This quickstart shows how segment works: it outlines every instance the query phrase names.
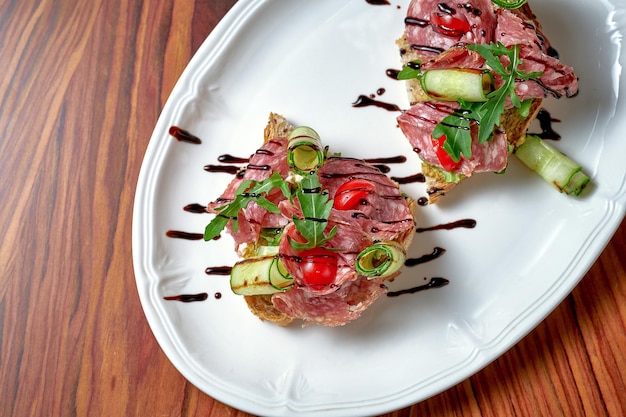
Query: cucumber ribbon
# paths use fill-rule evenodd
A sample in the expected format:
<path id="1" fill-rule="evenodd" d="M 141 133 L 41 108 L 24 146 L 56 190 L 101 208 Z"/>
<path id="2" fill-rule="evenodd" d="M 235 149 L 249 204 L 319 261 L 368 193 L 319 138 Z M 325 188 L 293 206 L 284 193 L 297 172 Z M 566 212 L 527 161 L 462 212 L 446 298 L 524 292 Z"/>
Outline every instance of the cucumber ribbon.
<path id="1" fill-rule="evenodd" d="M 493 2 L 494 3 L 502 7 L 509 9 L 513 9 L 518 8 L 525 4 L 527 0 L 492 0 Z"/>
<path id="2" fill-rule="evenodd" d="M 288 290 L 292 288 L 294 280 L 288 273 L 278 255 L 246 259 L 239 262 L 234 265 L 231 271 L 230 282 L 231 288 L 234 293 L 240 295 L 254 295 L 271 294 Z"/>
<path id="3" fill-rule="evenodd" d="M 318 170 L 322 165 L 325 159 L 324 150 L 318 133 L 310 127 L 301 126 L 294 129 L 288 137 L 288 149 L 287 160 L 289 168 L 297 174 L 302 175 L 310 174 Z"/>
<path id="4" fill-rule="evenodd" d="M 485 96 L 492 90 L 493 82 L 490 72 L 480 69 L 454 68 L 425 71 L 421 77 L 421 84 L 424 91 L 431 99 L 442 101 L 456 101 L 461 99 L 467 102 L 483 102 L 489 99 Z"/>
<path id="5" fill-rule="evenodd" d="M 384 242 L 377 242 L 360 252 L 356 259 L 355 268 L 358 273 L 371 279 L 378 278 L 385 278 L 397 273 L 404 264 L 406 257 L 405 249 L 399 243 L 392 241 L 386 241 Z"/>

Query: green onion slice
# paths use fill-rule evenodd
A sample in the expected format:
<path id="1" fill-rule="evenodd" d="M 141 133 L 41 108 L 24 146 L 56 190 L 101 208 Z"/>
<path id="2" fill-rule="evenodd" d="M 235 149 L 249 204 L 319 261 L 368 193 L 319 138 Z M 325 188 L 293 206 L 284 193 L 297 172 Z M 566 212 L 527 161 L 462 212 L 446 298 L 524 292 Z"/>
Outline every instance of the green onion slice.
<path id="1" fill-rule="evenodd" d="M 405 249 L 399 243 L 392 241 L 385 241 L 376 243 L 363 250 L 356 258 L 355 268 L 358 273 L 371 279 L 388 277 L 398 272 L 404 264 L 406 257 Z"/>
<path id="2" fill-rule="evenodd" d="M 324 160 L 324 152 L 320 137 L 316 131 L 309 127 L 302 126 L 294 129 L 288 138 L 288 150 L 287 159 L 289 168 L 296 173 L 302 175 L 306 175 L 316 171 L 320 168 Z"/>
<path id="3" fill-rule="evenodd" d="M 518 8 L 525 4 L 527 0 L 492 0 L 494 3 L 500 6 L 505 8 L 512 9 Z"/>
<path id="4" fill-rule="evenodd" d="M 493 82 L 490 72 L 480 69 L 456 68 L 447 69 L 429 70 L 424 72 L 421 78 L 421 84 L 424 91 L 431 99 L 443 101 L 456 101 L 461 99 L 467 102 L 483 102 L 487 101 L 486 95 L 493 89 Z"/>

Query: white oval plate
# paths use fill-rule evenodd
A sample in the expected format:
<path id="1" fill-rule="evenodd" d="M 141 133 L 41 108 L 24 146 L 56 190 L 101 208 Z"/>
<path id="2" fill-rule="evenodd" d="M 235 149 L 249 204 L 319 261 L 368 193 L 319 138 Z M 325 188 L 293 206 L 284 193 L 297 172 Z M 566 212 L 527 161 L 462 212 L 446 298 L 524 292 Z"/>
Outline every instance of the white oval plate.
<path id="1" fill-rule="evenodd" d="M 407 163 L 389 165 L 393 176 L 407 176 L 419 172 L 418 161 L 396 125 L 396 114 L 376 107 L 352 108 L 357 96 L 385 90 L 377 99 L 407 107 L 403 84 L 385 76 L 386 69 L 400 67 L 394 41 L 401 33 L 408 0 L 393 1 L 391 6 L 371 6 L 364 0 L 343 1 L 329 0 L 240 0 L 201 46 L 177 84 L 160 117 L 148 147 L 138 183 L 133 222 L 133 252 L 138 290 L 147 319 L 164 352 L 188 380 L 212 397 L 247 412 L 269 416 L 358 416 L 380 414 L 426 399 L 467 378 L 506 351 L 533 328 L 572 290 L 600 253 L 624 217 L 626 165 L 624 78 L 621 73 L 625 49 L 621 41 L 626 31 L 626 7 L 617 0 L 545 0 L 532 3 L 562 61 L 574 67 L 580 78 L 580 96 L 567 100 L 547 100 L 546 107 L 561 122 L 554 125 L 564 139 L 553 144 L 583 165 L 595 183 L 582 199 L 559 194 L 513 159 L 505 175 L 482 174 L 465 182 L 439 205 L 417 208 L 419 226 L 426 227 L 468 218 L 477 220 L 477 227 L 419 233 L 409 255 L 415 258 L 441 246 L 447 252 L 439 259 L 408 269 L 391 284 L 392 290 L 413 287 L 436 275 L 451 280 L 447 287 L 394 298 L 383 297 L 357 321 L 342 328 L 281 328 L 258 320 L 248 311 L 243 299 L 230 293 L 227 277 L 205 275 L 205 268 L 235 263 L 230 236 L 210 243 L 165 237 L 168 229 L 202 233 L 211 215 L 186 213 L 182 208 L 189 203 L 206 203 L 217 197 L 233 176 L 203 171 L 222 154 L 248 156 L 260 146 L 268 112 L 284 113 L 293 123 L 313 126 L 332 150 L 351 156 L 369 158 L 408 155 Z M 203 139 L 201 146 L 177 141 L 167 134 L 173 124 L 190 131 Z M 163 300 L 166 295 L 208 293 L 205 302 L 186 303 Z M 404 190 L 417 199 L 425 194 L 423 183 L 406 184 Z"/>

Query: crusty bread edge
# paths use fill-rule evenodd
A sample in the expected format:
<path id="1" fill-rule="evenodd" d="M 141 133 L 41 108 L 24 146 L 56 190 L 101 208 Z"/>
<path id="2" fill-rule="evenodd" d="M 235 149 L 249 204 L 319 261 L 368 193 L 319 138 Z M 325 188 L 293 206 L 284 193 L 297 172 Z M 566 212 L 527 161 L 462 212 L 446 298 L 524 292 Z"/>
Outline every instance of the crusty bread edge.
<path id="1" fill-rule="evenodd" d="M 280 326 L 288 326 L 293 322 L 293 318 L 275 308 L 271 300 L 271 294 L 266 295 L 259 295 L 243 296 L 250 311 L 262 321 L 268 321 L 276 324 Z M 264 143 L 276 138 L 288 136 L 294 127 L 283 115 L 271 112 L 269 115 L 267 124 L 264 130 Z"/>

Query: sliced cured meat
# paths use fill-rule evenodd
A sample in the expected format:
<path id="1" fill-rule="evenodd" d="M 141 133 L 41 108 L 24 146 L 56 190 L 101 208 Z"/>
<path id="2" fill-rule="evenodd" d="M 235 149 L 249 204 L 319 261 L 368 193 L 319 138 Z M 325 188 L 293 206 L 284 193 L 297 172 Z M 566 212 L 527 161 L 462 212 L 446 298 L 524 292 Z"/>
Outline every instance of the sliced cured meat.
<path id="1" fill-rule="evenodd" d="M 297 289 L 272 295 L 272 302 L 277 309 L 294 318 L 303 320 L 307 323 L 329 326 L 338 326 L 343 325 L 360 317 L 363 312 L 380 296 L 387 292 L 382 279 L 369 280 L 364 277 L 360 277 L 354 281 L 350 281 L 333 293 L 321 296 Z"/>
<path id="2" fill-rule="evenodd" d="M 373 242 L 371 238 L 354 226 L 330 222 L 326 230 L 329 230 L 336 226 L 338 230 L 337 234 L 323 247 L 337 249 L 336 254 L 338 258 L 337 273 L 334 282 L 327 285 L 314 287 L 308 286 L 301 267 L 302 259 L 299 252 L 292 247 L 289 242 L 290 238 L 302 243 L 302 239 L 292 223 L 285 228 L 284 235 L 289 238 L 283 238 L 279 246 L 279 253 L 285 267 L 289 273 L 295 279 L 297 288 L 289 292 L 296 290 L 318 295 L 328 294 L 334 292 L 347 282 L 355 280 L 358 276 L 354 267 L 356 256 Z"/>
<path id="3" fill-rule="evenodd" d="M 239 254 L 246 258 L 244 268 L 233 268 L 231 283 L 236 293 L 244 295 L 251 311 L 260 318 L 285 326 L 295 319 L 300 319 L 304 322 L 332 326 L 342 325 L 357 318 L 378 297 L 386 291 L 383 282 L 400 274 L 397 267 L 370 279 L 362 275 L 369 274 L 361 268 L 357 274 L 356 259 L 364 250 L 381 241 L 394 246 L 399 257 L 409 246 L 415 233 L 413 210 L 416 202 L 402 195 L 397 184 L 375 167 L 359 159 L 336 157 L 326 158 L 322 166 L 309 177 L 292 174 L 287 166 L 288 140 L 281 138 L 268 140 L 274 131 L 289 135 L 293 127 L 287 124 L 284 118 L 272 114 L 265 135 L 268 142 L 251 157 L 245 170 L 232 180 L 220 198 L 209 205 L 209 210 L 220 216 L 219 207 L 233 201 L 238 202 L 225 208 L 229 215 L 237 213 L 237 231 L 230 220 L 226 227 L 233 237 Z M 333 199 L 340 189 L 351 191 L 354 179 L 367 185 L 367 192 L 352 200 L 350 205 L 339 203 L 336 207 Z M 268 193 L 250 189 L 238 190 L 244 180 L 262 181 L 273 176 L 272 180 L 265 183 L 272 190 Z M 282 232 L 271 239 L 260 239 L 262 228 L 282 228 Z M 268 212 L 274 209 L 257 198 L 256 191 L 276 205 L 278 213 Z M 395 266 L 401 265 L 401 260 L 372 258 L 372 262 L 395 262 Z M 208 226 L 212 233 L 223 223 L 223 219 Z M 248 196 L 235 194 L 248 191 Z M 278 245 L 270 249 L 267 245 Z"/>
<path id="4" fill-rule="evenodd" d="M 432 0 L 412 1 L 407 11 L 406 24 L 406 36 L 411 49 L 416 50 L 426 58 L 433 58 L 440 53 L 454 46 L 470 43 L 488 43 L 492 41 L 496 25 L 496 21 L 493 11 L 493 3 L 489 0 L 477 0 L 453 2 L 444 2 Z"/>
<path id="5" fill-rule="evenodd" d="M 495 40 L 508 47 L 515 45 L 521 45 L 520 58 L 522 62 L 518 67 L 528 73 L 534 72 L 543 73 L 536 81 L 519 82 L 516 86 L 516 93 L 521 100 L 551 96 L 556 98 L 576 96 L 578 89 L 578 81 L 573 69 L 563 64 L 556 58 L 550 55 L 551 46 L 549 41 L 536 25 L 524 19 L 507 9 L 499 9 L 497 15 L 497 25 L 495 35 Z"/>
<path id="6" fill-rule="evenodd" d="M 219 198 L 207 205 L 207 211 L 220 215 L 216 208 L 227 204 L 233 200 L 237 189 L 243 181 L 248 180 L 262 181 L 269 178 L 275 171 L 285 178 L 289 171 L 286 160 L 287 150 L 287 138 L 277 138 L 267 142 L 250 157 L 248 165 L 232 180 Z M 240 211 L 238 215 L 237 230 L 234 229 L 232 221 L 227 226 L 227 231 L 233 236 L 236 251 L 240 253 L 245 243 L 258 241 L 262 228 L 279 228 L 284 226 L 289 222 L 284 216 L 269 212 L 253 201 L 244 209 Z M 285 199 L 280 191 L 275 190 L 267 198 L 276 205 Z"/>
<path id="7" fill-rule="evenodd" d="M 418 103 L 398 117 L 398 124 L 413 148 L 423 161 L 435 166 L 442 166 L 433 145 L 432 134 L 435 126 L 447 116 L 459 108 L 458 103 L 447 103 L 427 101 Z M 482 144 L 478 143 L 477 139 L 472 140 L 472 159 L 462 158 L 461 163 L 455 172 L 468 176 L 481 172 L 498 172 L 506 168 L 508 156 L 508 146 L 506 136 L 503 132 L 497 131 L 493 139 Z M 477 138 L 477 128 L 473 123 L 471 131 L 472 137 Z"/>
<path id="8" fill-rule="evenodd" d="M 375 189 L 362 199 L 355 209 L 346 210 L 332 209 L 331 216 L 334 221 L 356 225 L 375 240 L 391 240 L 395 239 L 407 230 L 412 230 L 414 226 L 414 220 L 410 208 L 396 183 L 375 167 L 360 160 L 347 158 L 330 158 L 319 171 L 320 181 L 331 196 L 335 196 L 338 188 L 348 181 L 355 179 L 363 179 L 374 185 Z"/>
<path id="9" fill-rule="evenodd" d="M 443 2 L 429 0 L 413 0 L 408 8 L 404 35 L 398 42 L 405 61 L 419 59 L 422 70 L 456 68 L 487 68 L 486 61 L 479 53 L 465 48 L 469 44 L 501 43 L 506 46 L 520 45 L 520 63 L 518 68 L 528 73 L 542 73 L 535 79 L 527 81 L 518 80 L 515 84 L 515 93 L 521 101 L 532 99 L 539 100 L 545 97 L 572 97 L 578 93 L 578 82 L 573 70 L 551 55 L 553 51 L 528 5 L 512 10 L 501 8 L 489 0 L 478 0 Z M 510 149 L 505 129 L 496 129 L 491 140 L 483 144 L 477 144 L 476 126 L 472 126 L 472 157 L 468 159 L 462 158 L 460 164 L 443 164 L 437 153 L 441 143 L 433 142 L 432 131 L 446 117 L 459 109 L 460 105 L 455 102 L 431 102 L 414 80 L 406 84 L 412 106 L 398 117 L 398 123 L 403 132 L 424 163 L 468 177 L 477 172 L 498 172 L 505 169 Z M 452 30 L 440 30 L 436 23 L 443 21 L 441 15 L 446 15 L 451 26 L 466 27 L 464 33 L 460 34 Z M 500 87 L 503 82 L 502 78 L 493 72 L 495 88 Z M 516 131 L 511 143 L 520 144 L 520 135 Z M 509 65 L 508 57 L 504 56 L 500 58 L 505 67 Z M 504 108 L 512 108 L 512 101 L 508 97 Z M 468 29 L 463 22 L 469 23 Z"/>

